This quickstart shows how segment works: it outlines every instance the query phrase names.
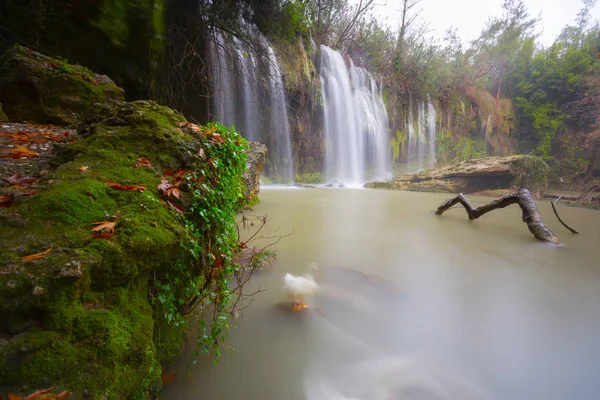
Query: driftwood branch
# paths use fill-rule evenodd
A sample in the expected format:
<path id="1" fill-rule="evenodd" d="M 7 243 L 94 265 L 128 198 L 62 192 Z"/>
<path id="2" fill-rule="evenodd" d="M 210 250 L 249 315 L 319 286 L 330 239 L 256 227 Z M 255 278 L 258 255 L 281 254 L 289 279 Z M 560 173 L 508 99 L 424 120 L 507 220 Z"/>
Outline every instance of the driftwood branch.
<path id="1" fill-rule="evenodd" d="M 474 220 L 489 212 L 500 208 L 504 208 L 512 204 L 518 204 L 522 211 L 522 221 L 527 224 L 529 230 L 534 236 L 538 240 L 551 243 L 558 243 L 558 239 L 543 223 L 535 202 L 528 189 L 522 188 L 518 192 L 504 196 L 480 207 L 475 208 L 462 193 L 454 198 L 446 199 L 438 208 L 435 214 L 440 215 L 459 202 L 464 207 L 468 215 L 469 219 Z"/>
<path id="2" fill-rule="evenodd" d="M 575 234 L 579 234 L 579 232 L 571 227 L 563 221 L 559 215 L 556 207 L 556 203 L 562 198 L 560 197 L 558 197 L 558 198 L 551 202 L 552 207 L 555 214 L 560 223 L 564 226 L 570 231 Z"/>

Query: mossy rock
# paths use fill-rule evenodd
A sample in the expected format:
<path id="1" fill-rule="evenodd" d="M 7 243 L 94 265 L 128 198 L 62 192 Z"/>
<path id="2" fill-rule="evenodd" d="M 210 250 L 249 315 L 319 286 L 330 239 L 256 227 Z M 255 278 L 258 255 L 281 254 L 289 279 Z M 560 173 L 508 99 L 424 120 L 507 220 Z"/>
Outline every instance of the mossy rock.
<path id="1" fill-rule="evenodd" d="M 145 398 L 148 392 L 156 394 L 160 389 L 161 363 L 178 355 L 183 341 L 184 328 L 172 329 L 161 321 L 161 313 L 152 307 L 149 294 L 153 277 L 173 265 L 181 254 L 180 242 L 186 237 L 182 218 L 163 202 L 157 188 L 164 170 L 183 168 L 190 170 L 202 167 L 203 163 L 197 156 L 199 139 L 181 130 L 179 125 L 186 120 L 177 112 L 148 101 L 138 101 L 133 103 L 113 102 L 96 105 L 82 120 L 80 140 L 58 149 L 51 181 L 34 196 L 24 198 L 12 207 L 0 209 L 0 243 L 0 313 L 4 322 L 0 326 L 0 393 L 11 391 L 22 394 L 52 385 L 73 391 L 76 398 Z M 104 221 L 117 214 L 114 234 L 108 238 L 93 238 L 92 222 Z M 119 191 L 106 182 L 144 186 L 144 191 Z M 48 256 L 36 261 L 21 261 L 22 256 L 50 249 Z M 152 161 L 151 167 L 134 167 L 140 156 Z M 19 216 L 20 224 L 8 224 L 14 216 Z M 89 167 L 85 173 L 79 169 L 83 166 Z"/>
<path id="2" fill-rule="evenodd" d="M 111 100 L 124 100 L 124 91 L 105 75 L 98 75 L 83 67 L 66 63 L 62 60 L 49 57 L 15 44 L 0 60 L 0 100 L 3 104 L 4 111 L 10 120 L 14 122 L 34 121 L 42 124 L 73 125 L 80 121 L 82 117 L 91 107 L 95 103 L 101 103 Z"/>
<path id="3" fill-rule="evenodd" d="M 527 188 L 532 192 L 539 193 L 545 190 L 550 169 L 546 163 L 539 157 L 520 155 L 514 155 L 505 157 L 488 157 L 468 160 L 438 168 L 431 169 L 412 174 L 405 174 L 387 182 L 370 182 L 365 184 L 365 188 L 371 188 L 430 192 L 469 193 L 499 189 L 508 189 L 512 187 Z"/>

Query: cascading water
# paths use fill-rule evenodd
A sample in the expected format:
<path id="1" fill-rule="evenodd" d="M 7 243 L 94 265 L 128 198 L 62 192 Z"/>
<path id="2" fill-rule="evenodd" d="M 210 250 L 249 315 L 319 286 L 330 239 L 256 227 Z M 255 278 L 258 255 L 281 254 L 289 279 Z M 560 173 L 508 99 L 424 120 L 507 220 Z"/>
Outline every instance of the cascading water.
<path id="1" fill-rule="evenodd" d="M 251 141 L 255 141 L 259 140 L 257 131 L 258 125 L 256 120 L 258 113 L 258 91 L 256 79 L 256 58 L 253 51 L 247 51 L 239 39 L 234 38 L 234 45 L 238 64 L 241 68 L 242 100 L 244 115 L 244 127 L 243 131 L 245 138 Z"/>
<path id="2" fill-rule="evenodd" d="M 427 133 L 428 147 L 429 151 L 428 160 L 429 168 L 434 168 L 436 165 L 436 112 L 433 105 L 429 100 L 428 104 L 427 115 Z"/>
<path id="3" fill-rule="evenodd" d="M 291 141 L 288 116 L 287 111 L 287 107 L 280 68 L 277 62 L 274 51 L 271 46 L 267 44 L 269 64 L 269 82 L 271 105 L 271 111 L 272 125 L 277 133 L 273 138 L 271 148 L 275 148 L 276 165 L 279 167 L 283 166 L 287 166 L 287 171 L 279 170 L 279 174 L 285 172 L 289 180 L 293 182 L 294 176 L 294 172 L 291 147 Z"/>
<path id="4" fill-rule="evenodd" d="M 291 147 L 291 140 L 287 110 L 287 103 L 283 86 L 282 74 L 274 51 L 266 39 L 257 31 L 243 25 L 252 43 L 227 35 L 217 29 L 213 31 L 213 39 L 209 43 L 213 81 L 213 118 L 227 126 L 234 125 L 247 140 L 266 143 L 269 151 L 264 171 L 265 175 L 293 182 L 294 178 L 294 168 Z"/>
<path id="5" fill-rule="evenodd" d="M 409 93 L 409 109 L 407 126 L 408 132 L 408 152 L 407 161 L 409 166 L 413 166 L 417 161 L 417 151 L 416 153 L 417 145 L 417 138 L 415 134 L 414 125 L 414 120 L 412 100 L 412 97 Z"/>
<path id="6" fill-rule="evenodd" d="M 418 169 L 419 171 L 423 170 L 426 154 L 425 155 L 426 143 L 426 134 L 425 111 L 425 107 L 424 102 L 420 102 L 418 109 L 418 142 L 417 146 L 418 154 Z"/>
<path id="7" fill-rule="evenodd" d="M 364 183 L 366 177 L 377 179 L 387 179 L 391 172 L 391 151 L 389 147 L 388 119 L 381 93 L 375 81 L 367 71 L 352 64 L 349 69 L 340 53 L 322 44 L 321 49 L 321 65 L 320 76 L 322 84 L 326 144 L 325 171 L 328 179 L 338 179 L 346 184 L 357 185 Z"/>
<path id="8" fill-rule="evenodd" d="M 431 101 L 427 100 L 427 108 L 425 108 L 425 102 L 417 102 L 417 129 L 415 132 L 413 112 L 413 105 L 412 98 L 409 94 L 409 107 L 407 127 L 408 133 L 408 144 L 407 163 L 411 169 L 416 167 L 416 171 L 422 171 L 425 167 L 430 168 L 436 167 L 436 111 Z"/>
<path id="9" fill-rule="evenodd" d="M 232 125 L 234 121 L 233 103 L 229 97 L 233 91 L 232 78 L 232 68 L 231 61 L 222 32 L 218 31 L 214 31 L 214 36 L 211 42 L 213 48 L 211 60 L 213 83 L 213 104 L 214 112 L 218 121 L 228 126 Z"/>

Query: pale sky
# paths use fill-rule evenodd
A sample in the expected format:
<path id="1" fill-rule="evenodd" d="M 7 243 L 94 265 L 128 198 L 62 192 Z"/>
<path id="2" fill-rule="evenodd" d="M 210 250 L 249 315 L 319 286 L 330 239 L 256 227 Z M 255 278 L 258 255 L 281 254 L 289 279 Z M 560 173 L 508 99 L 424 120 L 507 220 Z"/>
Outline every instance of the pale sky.
<path id="1" fill-rule="evenodd" d="M 429 23 L 430 35 L 437 39 L 443 40 L 447 28 L 454 25 L 458 30 L 458 34 L 465 44 L 478 37 L 481 31 L 489 17 L 502 15 L 502 0 L 422 0 L 413 10 L 421 10 L 420 17 Z M 541 20 L 537 25 L 536 31 L 541 34 L 538 39 L 538 43 L 548 46 L 552 44 L 565 25 L 574 23 L 576 15 L 582 6 L 582 2 L 578 0 L 523 0 L 531 16 L 536 16 L 541 13 Z M 394 29 L 398 27 L 401 13 L 399 11 L 401 0 L 376 0 L 377 5 L 373 11 L 378 20 L 385 23 Z M 591 13 L 592 19 L 600 20 L 600 0 Z"/>

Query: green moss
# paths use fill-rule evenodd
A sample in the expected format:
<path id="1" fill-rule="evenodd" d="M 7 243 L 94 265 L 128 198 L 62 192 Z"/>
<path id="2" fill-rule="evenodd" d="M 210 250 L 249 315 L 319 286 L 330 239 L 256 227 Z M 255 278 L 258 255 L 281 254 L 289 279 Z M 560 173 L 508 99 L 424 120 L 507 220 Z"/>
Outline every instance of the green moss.
<path id="1" fill-rule="evenodd" d="M 8 121 L 8 117 L 4 112 L 2 109 L 2 105 L 0 102 L 0 122 Z"/>
<path id="2" fill-rule="evenodd" d="M 185 119 L 177 112 L 148 101 L 127 103 L 107 101 L 91 106 L 82 117 L 78 141 L 55 149 L 58 154 L 52 179 L 37 195 L 21 199 L 8 211 L 23 218 L 23 223 L 0 231 L 0 313 L 7 321 L 0 325 L 0 333 L 5 340 L 0 341 L 0 388 L 17 391 L 27 384 L 29 389 L 56 385 L 72 390 L 76 398 L 147 398 L 148 393 L 157 394 L 160 389 L 161 364 L 179 356 L 188 325 L 171 326 L 165 322 L 163 305 L 152 300 L 157 296 L 154 280 L 173 276 L 175 286 L 182 272 L 199 282 L 203 278 L 195 263 L 184 264 L 182 245 L 190 234 L 183 216 L 170 209 L 156 188 L 167 170 L 186 169 L 195 177 L 210 176 L 209 182 L 202 186 L 206 196 L 195 193 L 182 183 L 181 203 L 187 207 L 194 204 L 196 223 L 204 221 L 201 211 L 222 208 L 217 215 L 209 214 L 212 224 L 200 227 L 206 231 L 203 242 L 219 243 L 224 247 L 214 248 L 217 254 L 228 252 L 234 243 L 233 219 L 236 204 L 242 191 L 241 176 L 247 159 L 241 155 L 247 143 L 236 134 L 216 125 L 227 144 L 220 145 L 180 125 Z M 107 220 L 117 222 L 111 237 L 94 238 L 91 223 Z M 208 167 L 197 155 L 200 142 L 217 162 Z M 20 257 L 49 249 L 53 249 L 44 259 L 30 262 L 21 262 Z M 72 75 L 81 70 L 60 61 L 55 74 Z M 115 189 L 108 182 L 146 187 L 144 191 Z M 152 161 L 152 167 L 134 167 L 140 156 Z M 88 166 L 87 173 L 80 170 L 81 166 Z"/>
<path id="3" fill-rule="evenodd" d="M 0 369 L 3 373 L 0 382 L 5 385 L 17 383 L 24 384 L 40 383 L 45 384 L 53 384 L 61 386 L 69 377 L 77 374 L 78 357 L 76 347 L 59 332 L 42 331 L 30 333 L 20 337 L 9 345 L 0 345 Z"/>
<path id="4" fill-rule="evenodd" d="M 318 172 L 314 173 L 308 173 L 300 174 L 296 175 L 296 182 L 300 183 L 304 183 L 315 184 L 323 183 L 325 179 L 322 173 Z"/>
<path id="5" fill-rule="evenodd" d="M 110 79 L 100 76 L 81 66 L 68 64 L 62 59 L 52 58 L 17 45 L 16 45 L 0 59 L 0 99 L 4 104 L 4 110 L 12 121 L 34 121 L 38 123 L 50 123 L 64 125 L 73 125 L 80 121 L 87 111 L 96 103 L 103 103 L 110 100 L 122 100 L 124 96 L 123 90 L 115 85 Z"/>
<path id="6" fill-rule="evenodd" d="M 116 202 L 106 193 L 109 188 L 105 183 L 88 179 L 70 180 L 54 185 L 39 201 L 33 203 L 30 211 L 33 216 L 43 217 L 58 222 L 63 222 L 70 225 L 79 225 L 96 221 L 101 221 L 106 218 L 106 214 L 116 211 Z"/>

